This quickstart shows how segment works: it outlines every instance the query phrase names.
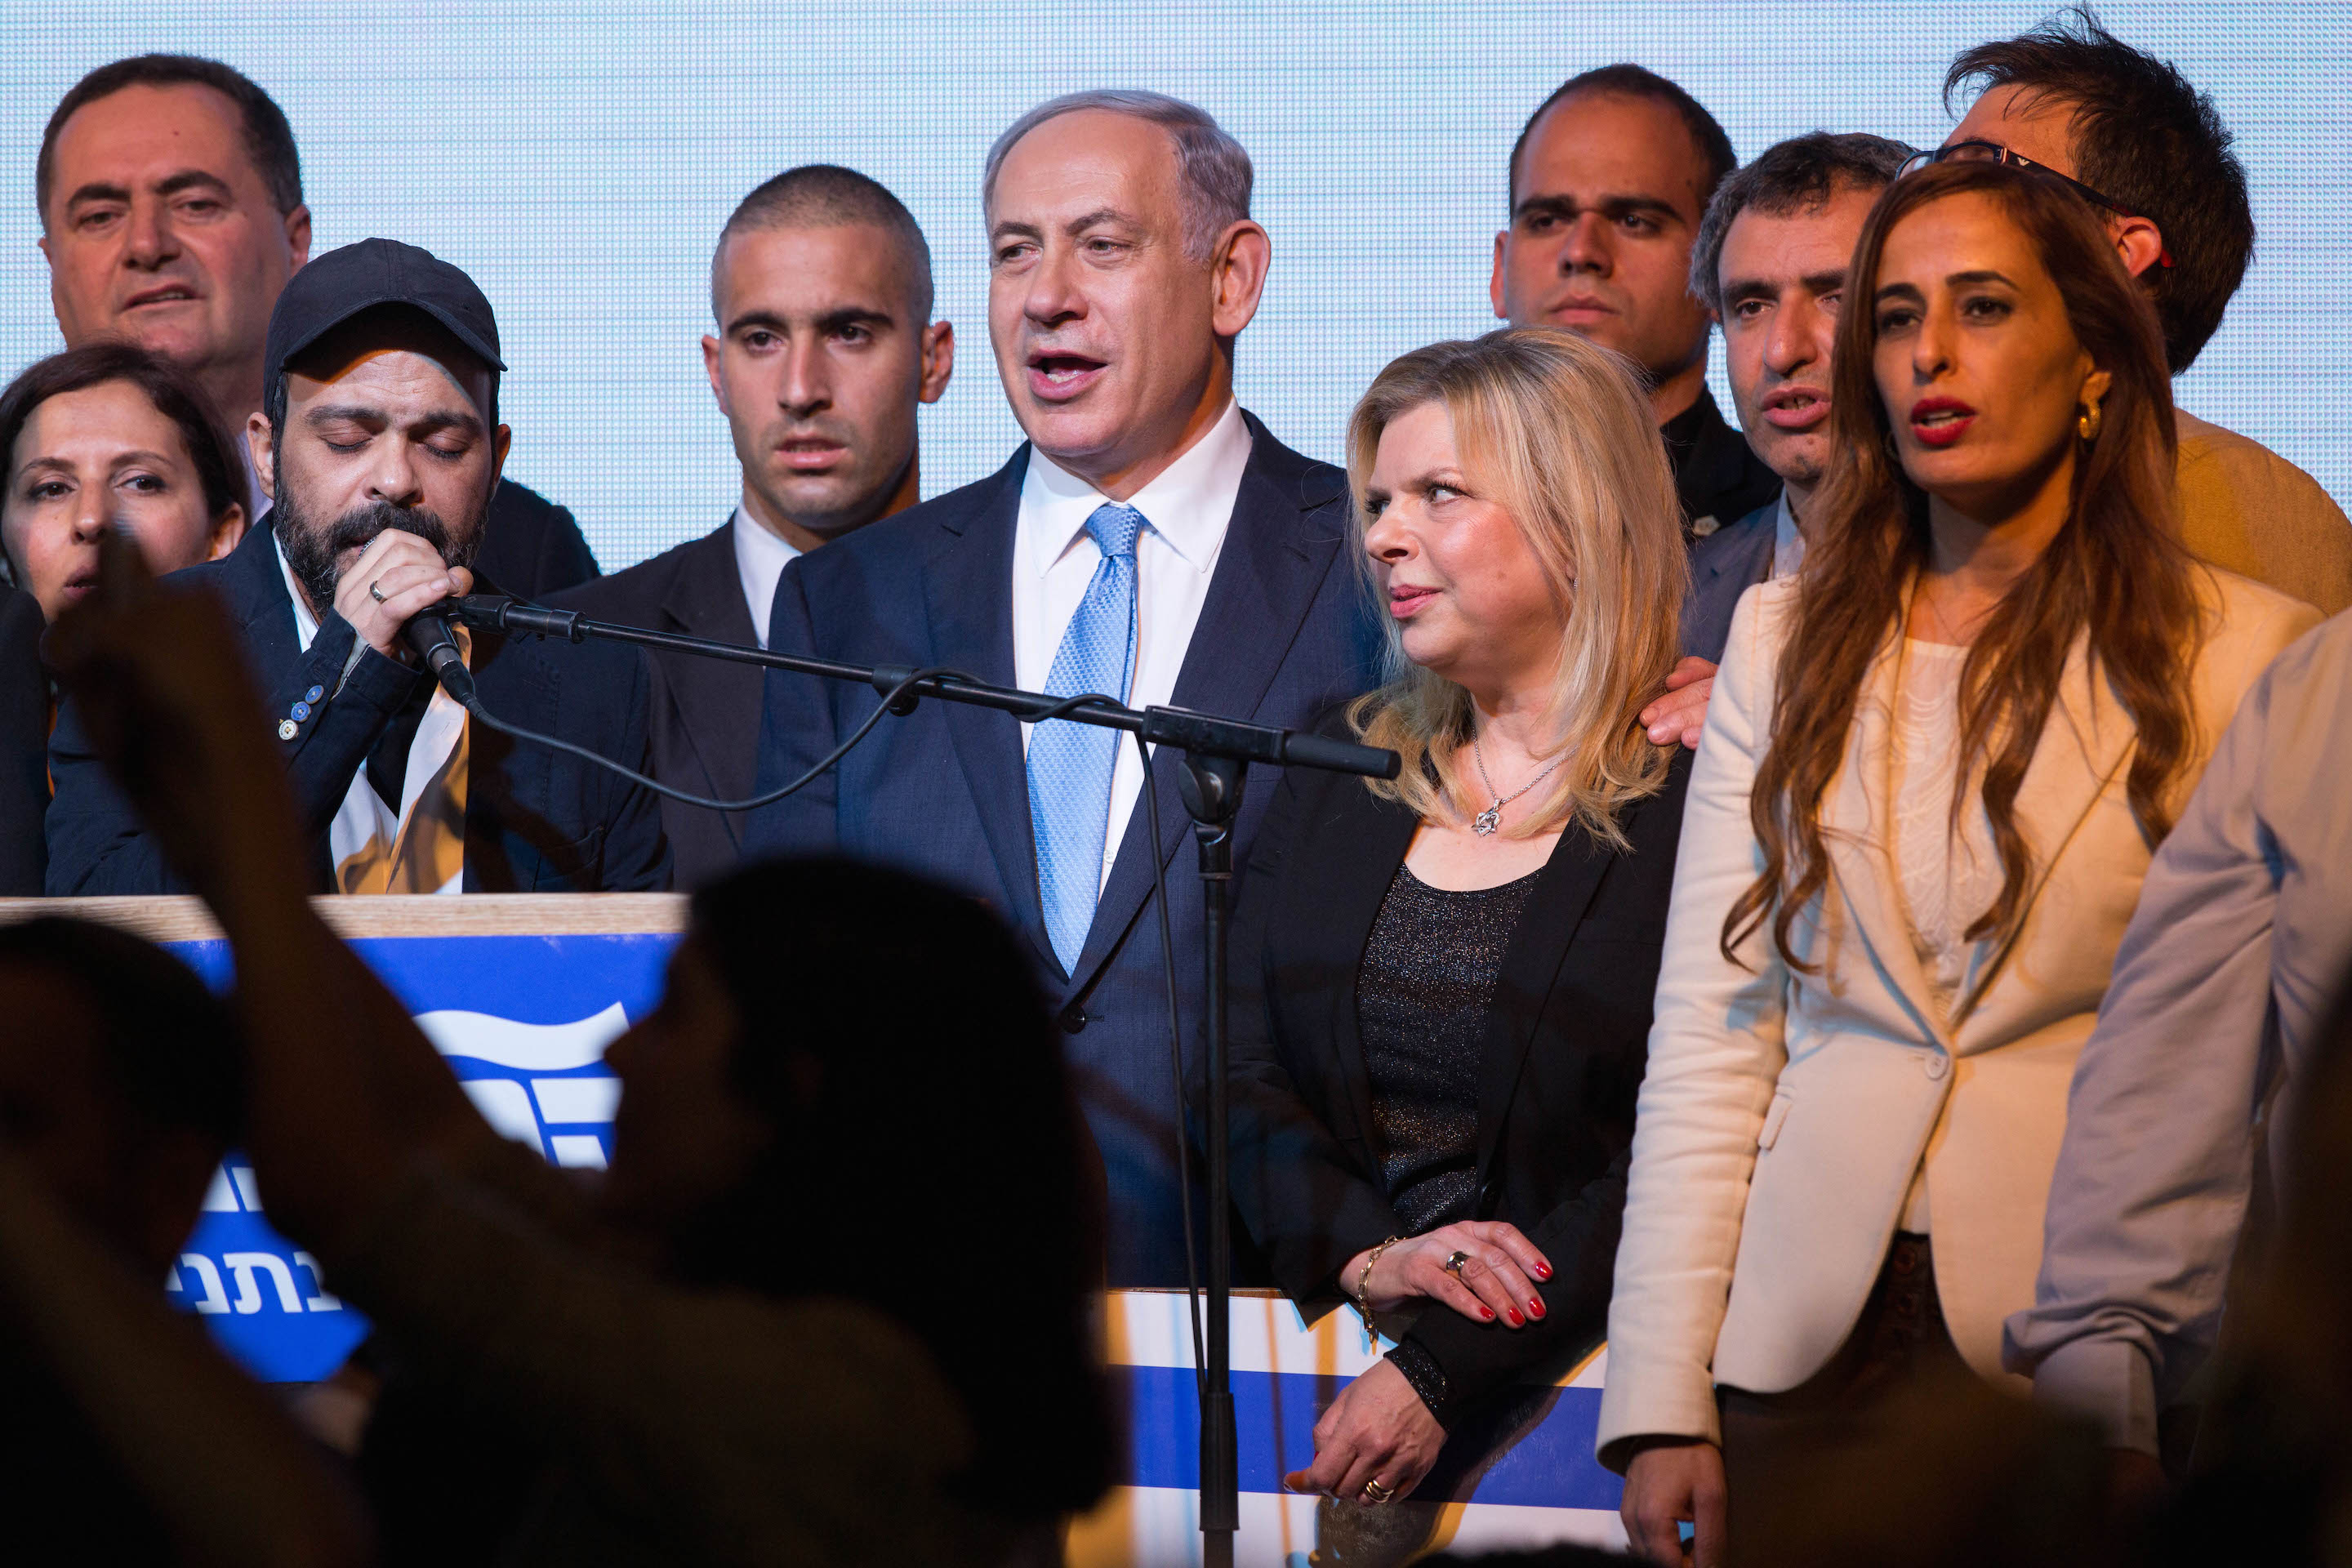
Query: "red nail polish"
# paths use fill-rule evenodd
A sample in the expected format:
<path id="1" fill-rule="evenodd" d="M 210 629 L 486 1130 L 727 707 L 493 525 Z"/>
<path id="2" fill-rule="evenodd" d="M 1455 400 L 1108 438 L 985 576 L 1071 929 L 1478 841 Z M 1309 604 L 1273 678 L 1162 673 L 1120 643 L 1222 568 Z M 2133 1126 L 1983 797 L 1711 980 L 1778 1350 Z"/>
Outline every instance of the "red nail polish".
<path id="1" fill-rule="evenodd" d="M 1549 1279 L 1552 1272 L 1548 1264 L 1539 1262 L 1537 1266 L 1537 1271 L 1538 1278 Z"/>
<path id="2" fill-rule="evenodd" d="M 1544 1317 L 1545 1310 L 1539 1298 L 1531 1298 L 1528 1304 L 1529 1316 L 1538 1318 Z"/>
<path id="3" fill-rule="evenodd" d="M 1517 1328 L 1523 1325 L 1524 1320 L 1522 1316 L 1517 1310 L 1513 1310 L 1508 1316 L 1508 1321 L 1510 1326 Z"/>
<path id="4" fill-rule="evenodd" d="M 1492 1321 L 1495 1316 L 1492 1310 L 1482 1306 L 1479 1309 L 1482 1321 Z"/>

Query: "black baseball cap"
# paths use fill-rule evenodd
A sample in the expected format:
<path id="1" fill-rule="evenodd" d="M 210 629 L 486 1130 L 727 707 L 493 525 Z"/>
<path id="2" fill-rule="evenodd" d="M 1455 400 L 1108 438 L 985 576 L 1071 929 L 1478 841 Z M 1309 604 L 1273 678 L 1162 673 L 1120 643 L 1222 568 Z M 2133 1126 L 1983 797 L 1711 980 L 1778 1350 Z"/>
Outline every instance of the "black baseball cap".
<path id="1" fill-rule="evenodd" d="M 328 252 L 295 270 L 272 310 L 266 341 L 264 406 L 273 416 L 283 414 L 283 372 L 287 362 L 341 323 L 364 311 L 383 306 L 406 306 L 430 317 L 497 372 L 504 372 L 494 316 L 489 301 L 467 273 L 418 247 L 375 237 Z"/>

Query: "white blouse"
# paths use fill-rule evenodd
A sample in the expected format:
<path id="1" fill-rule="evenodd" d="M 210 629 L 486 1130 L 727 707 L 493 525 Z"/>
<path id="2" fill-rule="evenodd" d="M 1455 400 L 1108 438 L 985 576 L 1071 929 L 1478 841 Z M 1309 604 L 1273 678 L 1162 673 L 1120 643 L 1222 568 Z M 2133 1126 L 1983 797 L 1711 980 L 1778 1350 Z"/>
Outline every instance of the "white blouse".
<path id="1" fill-rule="evenodd" d="M 1965 984 L 1977 943 L 1963 933 L 1990 908 L 2000 893 L 2002 875 L 1976 776 L 1970 776 L 1957 817 L 1953 808 L 1960 736 L 1959 696 L 1969 647 L 1906 639 L 1898 677 L 1889 749 L 1892 856 L 1896 889 L 1924 974 L 1947 1023 Z M 1924 1163 L 1906 1200 L 1902 1229 L 1923 1234 L 1929 1229 Z"/>

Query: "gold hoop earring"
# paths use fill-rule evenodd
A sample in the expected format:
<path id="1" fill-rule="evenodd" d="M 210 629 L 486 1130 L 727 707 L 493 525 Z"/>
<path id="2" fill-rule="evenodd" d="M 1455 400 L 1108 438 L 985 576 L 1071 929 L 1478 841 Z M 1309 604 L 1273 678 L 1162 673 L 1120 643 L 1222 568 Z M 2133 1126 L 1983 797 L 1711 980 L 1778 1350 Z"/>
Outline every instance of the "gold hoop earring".
<path id="1" fill-rule="evenodd" d="M 2085 444 L 2095 443 L 2100 433 L 2103 423 L 2102 405 L 2098 400 L 2092 400 L 2084 405 L 2083 411 L 2078 418 L 2078 435 Z"/>

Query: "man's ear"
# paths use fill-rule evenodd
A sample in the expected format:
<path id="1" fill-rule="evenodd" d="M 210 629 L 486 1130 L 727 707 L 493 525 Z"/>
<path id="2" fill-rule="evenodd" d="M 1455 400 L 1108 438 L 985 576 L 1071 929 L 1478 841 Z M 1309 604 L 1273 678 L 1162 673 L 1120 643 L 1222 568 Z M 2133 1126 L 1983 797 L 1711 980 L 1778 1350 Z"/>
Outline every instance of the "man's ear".
<path id="1" fill-rule="evenodd" d="M 942 320 L 922 329 L 919 400 L 925 404 L 936 403 L 946 390 L 952 372 L 954 354 L 954 337 L 951 322 Z"/>
<path id="2" fill-rule="evenodd" d="M 2111 220 L 2116 247 L 2127 271 L 2132 277 L 2143 279 L 2166 258 L 2167 248 L 2160 230 L 2153 220 L 2141 216 L 2117 217 Z"/>
<path id="3" fill-rule="evenodd" d="M 1228 340 L 1237 337 L 1255 315 L 1270 269 L 1271 240 L 1265 230 L 1254 221 L 1244 219 L 1230 226 L 1222 238 L 1212 261 L 1213 308 L 1212 327 L 1217 338 Z"/>
<path id="4" fill-rule="evenodd" d="M 262 493 L 274 500 L 278 490 L 275 468 L 275 452 L 272 428 L 268 419 L 257 411 L 248 416 L 245 436 L 257 479 Z"/>
<path id="5" fill-rule="evenodd" d="M 511 438 L 510 426 L 502 423 L 497 426 L 493 438 L 495 463 L 493 472 L 494 479 L 501 475 L 510 449 Z"/>
<path id="6" fill-rule="evenodd" d="M 1499 319 L 1508 320 L 1505 291 L 1506 264 L 1506 250 L 1508 230 L 1496 233 L 1490 282 L 1490 303 L 1494 316 Z"/>
<path id="7" fill-rule="evenodd" d="M 731 411 L 721 372 L 722 341 L 707 333 L 700 340 L 707 376 L 721 413 L 731 419 Z"/>
<path id="8" fill-rule="evenodd" d="M 307 205 L 299 205 L 284 217 L 284 227 L 291 256 L 291 269 L 298 269 L 308 262 L 312 236 L 311 218 Z"/>

